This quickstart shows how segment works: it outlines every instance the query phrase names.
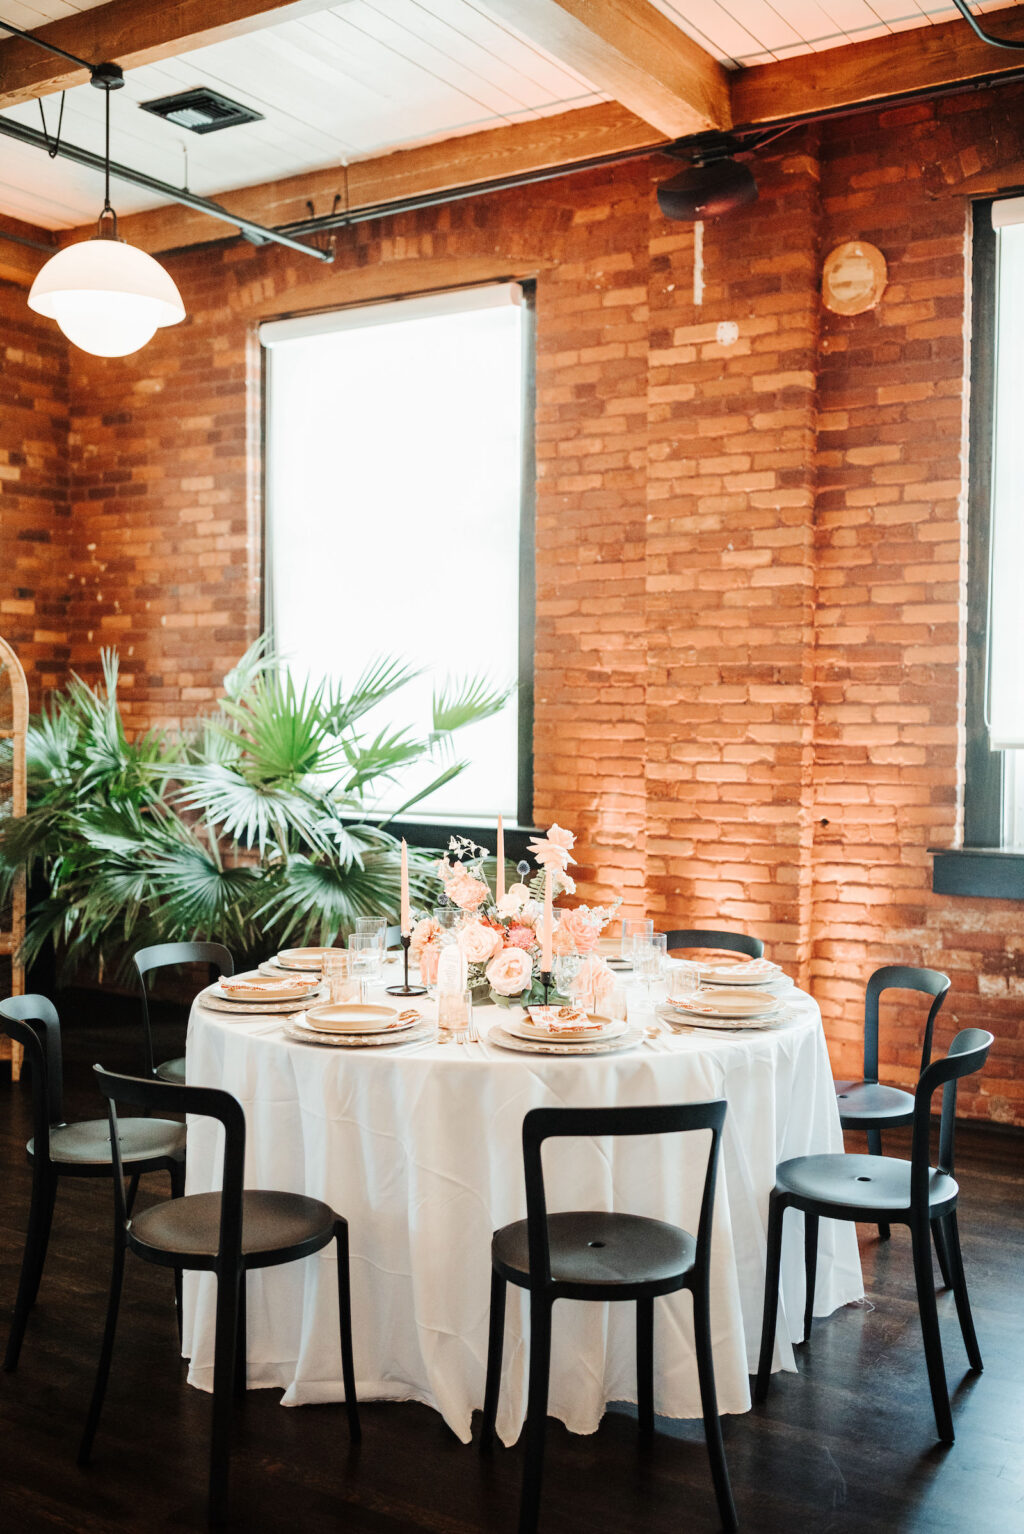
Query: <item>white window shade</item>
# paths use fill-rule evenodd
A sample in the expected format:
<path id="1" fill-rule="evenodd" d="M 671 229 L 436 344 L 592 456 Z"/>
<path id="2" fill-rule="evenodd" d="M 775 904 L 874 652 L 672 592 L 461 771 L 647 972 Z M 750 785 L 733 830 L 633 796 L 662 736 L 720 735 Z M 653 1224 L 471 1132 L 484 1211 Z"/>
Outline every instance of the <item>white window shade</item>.
<path id="1" fill-rule="evenodd" d="M 991 749 L 1002 750 L 1024 747 L 1024 508 L 1024 223 L 1011 221 L 1008 215 L 998 227 L 997 344 L 993 452 L 990 645 L 987 713 Z M 1024 199 L 1010 199 L 1009 204 L 1020 204 L 1020 216 L 1024 219 Z"/>
<path id="2" fill-rule="evenodd" d="M 366 717 L 371 733 L 406 726 L 419 737 L 430 731 L 432 688 L 451 676 L 483 675 L 496 688 L 516 681 L 519 667 L 519 553 L 523 334 L 518 285 L 503 285 L 265 324 L 260 336 L 268 351 L 267 476 L 268 609 L 275 641 L 297 679 L 354 683 L 368 662 L 388 654 L 423 668 L 425 674 Z M 499 715 L 456 734 L 456 751 L 471 767 L 415 809 L 422 817 L 474 820 L 517 816 L 517 713 L 514 699 Z M 438 774 L 443 762 L 406 771 L 370 808 L 390 813 Z"/>

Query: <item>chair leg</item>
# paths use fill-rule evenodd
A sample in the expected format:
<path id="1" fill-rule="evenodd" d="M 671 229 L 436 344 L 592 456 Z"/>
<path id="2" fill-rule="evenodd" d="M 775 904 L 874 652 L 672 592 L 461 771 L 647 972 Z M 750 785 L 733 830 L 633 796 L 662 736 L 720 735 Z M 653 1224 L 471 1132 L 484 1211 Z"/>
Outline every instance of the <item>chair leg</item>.
<path id="1" fill-rule="evenodd" d="M 171 1195 L 174 1199 L 183 1197 L 185 1193 L 185 1165 L 184 1160 L 170 1162 L 169 1173 L 171 1185 Z M 179 1346 L 183 1345 L 182 1269 L 176 1268 L 174 1272 L 176 1318 Z"/>
<path id="2" fill-rule="evenodd" d="M 876 1128 L 866 1131 L 869 1154 L 879 1156 L 883 1154 L 881 1131 Z M 891 1229 L 888 1223 L 879 1223 L 878 1228 L 879 1239 L 883 1241 L 889 1240 L 891 1235 Z"/>
<path id="3" fill-rule="evenodd" d="M 11 1372 L 16 1369 L 30 1312 L 38 1294 L 47 1251 L 57 1187 L 57 1177 L 39 1163 L 34 1167 L 31 1201 L 17 1296 L 3 1364 L 4 1371 Z"/>
<path id="4" fill-rule="evenodd" d="M 234 1401 L 235 1365 L 238 1325 L 238 1305 L 239 1287 L 244 1275 L 237 1271 L 218 1274 L 215 1335 L 215 1354 L 208 1507 L 209 1521 L 218 1525 L 226 1520 L 228 1496 L 230 1427 Z"/>
<path id="5" fill-rule="evenodd" d="M 136 1173 L 131 1175 L 126 1193 L 126 1213 L 130 1217 L 132 1213 L 138 1190 L 140 1181 L 140 1174 Z"/>
<path id="6" fill-rule="evenodd" d="M 247 1384 L 247 1307 L 246 1303 L 247 1277 L 243 1270 L 239 1282 L 238 1293 L 234 1383 L 235 1400 L 244 1400 Z"/>
<path id="7" fill-rule="evenodd" d="M 535 1534 L 538 1521 L 545 1443 L 550 1361 L 552 1302 L 545 1296 L 532 1291 L 530 1313 L 531 1321 L 529 1379 L 526 1430 L 525 1466 L 519 1518 L 518 1534 Z"/>
<path id="8" fill-rule="evenodd" d="M 953 1271 L 951 1263 L 947 1230 L 943 1219 L 936 1219 L 931 1222 L 931 1231 L 937 1257 L 944 1286 L 948 1289 L 953 1287 Z"/>
<path id="9" fill-rule="evenodd" d="M 739 1527 L 727 1465 L 717 1404 L 710 1325 L 709 1296 L 706 1287 L 702 1284 L 693 1291 L 695 1342 L 704 1429 L 717 1505 L 723 1528 L 728 1531 L 734 1531 Z"/>
<path id="10" fill-rule="evenodd" d="M 805 1211 L 804 1221 L 805 1255 L 805 1303 L 803 1329 L 803 1341 L 807 1342 L 810 1337 L 813 1320 L 813 1308 L 816 1280 L 819 1226 L 819 1217 Z"/>
<path id="11" fill-rule="evenodd" d="M 639 1298 L 636 1303 L 637 1398 L 638 1422 L 641 1435 L 646 1438 L 652 1437 L 655 1429 L 653 1351 L 654 1303 L 652 1298 Z"/>
<path id="12" fill-rule="evenodd" d="M 354 1367 L 351 1310 L 349 1250 L 347 1221 L 339 1220 L 334 1227 L 337 1250 L 340 1339 L 341 1356 L 346 1408 L 350 1441 L 355 1444 L 361 1441 L 361 1428 L 359 1416 Z"/>
<path id="13" fill-rule="evenodd" d="M 507 1289 L 507 1281 L 492 1267 L 487 1364 L 482 1426 L 479 1447 L 482 1453 L 493 1449 L 500 1390 Z"/>
<path id="14" fill-rule="evenodd" d="M 944 1367 L 937 1311 L 928 1222 L 925 1220 L 911 1225 L 913 1257 L 917 1294 L 927 1367 L 938 1436 L 942 1441 L 952 1443 L 955 1437 L 953 1426 Z"/>
<path id="15" fill-rule="evenodd" d="M 770 1196 L 767 1240 L 766 1271 L 761 1346 L 754 1395 L 757 1402 L 765 1400 L 769 1387 L 776 1332 L 783 1219 L 786 1205 L 774 1189 Z"/>
<path id="16" fill-rule="evenodd" d="M 93 1392 L 78 1452 L 78 1462 L 82 1465 L 88 1465 L 105 1397 L 113 1353 L 123 1280 L 126 1247 L 119 1233 L 117 1237 L 113 1257 L 107 1312 Z"/>
<path id="17" fill-rule="evenodd" d="M 974 1326 L 963 1265 L 956 1212 L 955 1210 L 942 1221 L 950 1262 L 951 1278 L 960 1326 L 971 1368 L 977 1372 L 982 1372 L 984 1366 Z"/>

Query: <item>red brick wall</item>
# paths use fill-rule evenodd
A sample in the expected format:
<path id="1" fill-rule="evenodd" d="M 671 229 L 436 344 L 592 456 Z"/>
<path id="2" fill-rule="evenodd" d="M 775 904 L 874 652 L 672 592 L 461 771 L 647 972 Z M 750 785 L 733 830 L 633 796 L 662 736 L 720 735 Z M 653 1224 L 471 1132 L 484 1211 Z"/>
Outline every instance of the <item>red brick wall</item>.
<path id="1" fill-rule="evenodd" d="M 67 372 L 65 343 L 56 329 L 26 308 L 24 289 L 0 282 L 0 584 L 0 634 L 14 646 L 26 670 L 34 707 L 47 689 L 66 675 L 69 657 L 69 607 L 74 576 L 67 491 Z"/>
<path id="2" fill-rule="evenodd" d="M 878 964 L 895 960 L 945 967 L 955 980 L 939 1037 L 968 1022 L 991 1026 L 1000 1039 L 988 1069 L 964 1097 L 971 1114 L 1024 1124 L 1023 950 L 1017 904 L 932 896 L 929 845 L 949 845 L 958 833 L 962 726 L 964 321 L 968 187 L 1001 156 L 1020 173 L 1023 90 L 1007 88 L 788 134 L 758 159 L 759 203 L 704 231 L 705 301 L 693 299 L 693 230 L 660 218 L 652 186 L 672 168 L 660 157 L 357 228 L 339 236 L 336 266 L 317 269 L 298 255 L 237 244 L 168 257 L 191 318 L 124 363 L 72 356 L 70 456 L 76 586 L 71 657 L 87 669 L 105 641 L 121 646 L 134 722 L 182 719 L 215 695 L 221 676 L 259 627 L 259 392 L 254 326 L 261 317 L 499 276 L 537 274 L 538 596 L 536 667 L 536 818 L 579 830 L 581 879 L 591 897 L 620 889 L 667 924 L 720 923 L 755 929 L 820 998 L 837 1069 L 856 1071 L 864 980 Z M 889 264 L 890 287 L 874 312 L 841 320 L 819 307 L 821 256 L 849 237 L 877 242 Z M 917 1014 L 895 1013 L 882 1044 L 892 1076 L 913 1079 Z M 718 324 L 736 325 L 736 341 L 720 342 Z"/>

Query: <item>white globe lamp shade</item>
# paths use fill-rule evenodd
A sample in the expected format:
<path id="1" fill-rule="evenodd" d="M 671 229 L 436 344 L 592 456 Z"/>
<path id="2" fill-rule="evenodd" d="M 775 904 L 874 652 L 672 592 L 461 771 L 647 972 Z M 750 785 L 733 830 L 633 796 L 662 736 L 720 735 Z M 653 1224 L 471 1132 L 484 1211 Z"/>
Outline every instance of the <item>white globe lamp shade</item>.
<path id="1" fill-rule="evenodd" d="M 185 318 L 185 309 L 176 285 L 159 263 L 146 253 L 118 239 L 102 236 L 70 245 L 51 257 L 36 276 L 28 297 L 29 308 L 55 321 L 65 336 L 80 349 L 97 356 L 120 357 L 136 352 L 151 339 L 157 328 L 176 324 Z"/>

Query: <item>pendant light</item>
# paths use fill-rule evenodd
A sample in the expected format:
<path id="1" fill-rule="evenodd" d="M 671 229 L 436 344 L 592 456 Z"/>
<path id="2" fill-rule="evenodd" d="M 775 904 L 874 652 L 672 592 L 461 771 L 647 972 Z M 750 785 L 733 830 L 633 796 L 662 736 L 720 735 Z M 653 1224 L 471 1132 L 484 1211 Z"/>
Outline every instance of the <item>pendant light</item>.
<path id="1" fill-rule="evenodd" d="M 175 324 L 186 318 L 179 291 L 168 273 L 149 254 L 129 245 L 118 236 L 117 216 L 110 203 L 110 93 L 125 84 L 121 67 L 108 63 L 91 67 L 91 85 L 105 92 L 105 195 L 95 237 L 63 248 L 41 268 L 28 295 L 28 307 L 53 320 L 71 343 L 94 356 L 119 357 L 135 353 L 151 339 L 158 328 Z"/>

